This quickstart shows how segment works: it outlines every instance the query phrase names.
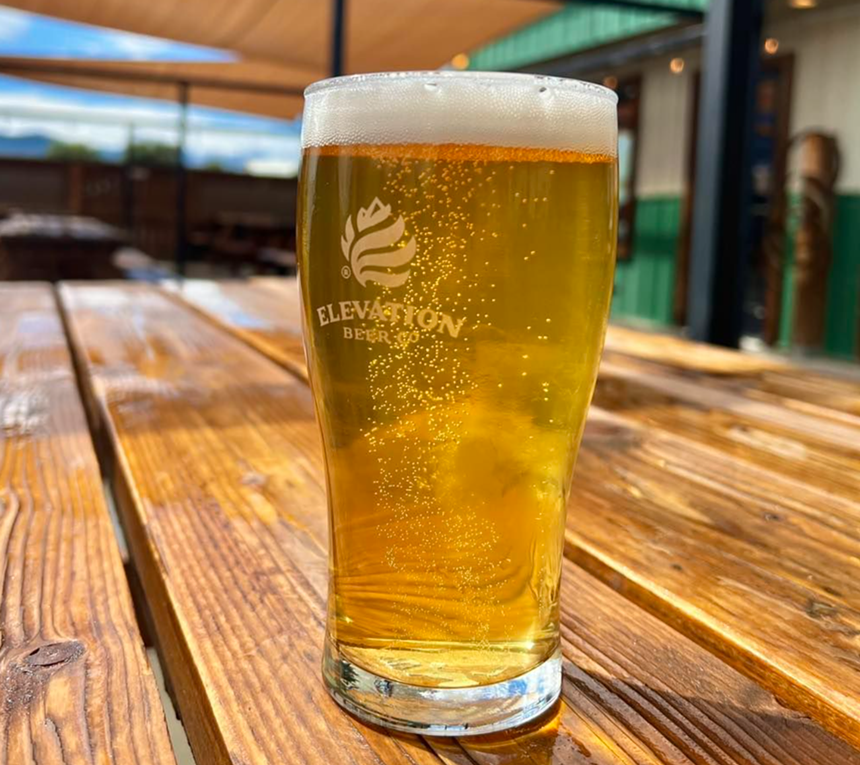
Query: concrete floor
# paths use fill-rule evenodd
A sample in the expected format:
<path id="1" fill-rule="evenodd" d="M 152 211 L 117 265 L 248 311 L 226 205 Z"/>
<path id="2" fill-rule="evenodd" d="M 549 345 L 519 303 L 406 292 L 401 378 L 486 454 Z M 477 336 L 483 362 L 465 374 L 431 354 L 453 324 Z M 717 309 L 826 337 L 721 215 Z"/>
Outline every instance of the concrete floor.
<path id="1" fill-rule="evenodd" d="M 196 765 L 195 760 L 190 748 L 184 728 L 176 713 L 172 700 L 166 690 L 163 673 L 160 664 L 157 653 L 154 648 L 147 648 L 147 654 L 154 673 L 164 709 L 169 733 L 178 765 Z"/>

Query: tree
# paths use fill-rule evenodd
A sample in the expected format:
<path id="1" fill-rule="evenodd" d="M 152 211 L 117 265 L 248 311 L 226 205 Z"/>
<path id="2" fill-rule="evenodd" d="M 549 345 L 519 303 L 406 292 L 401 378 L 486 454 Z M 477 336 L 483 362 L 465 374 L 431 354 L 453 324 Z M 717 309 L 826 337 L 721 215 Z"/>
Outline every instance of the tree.
<path id="1" fill-rule="evenodd" d="M 175 166 L 177 157 L 177 148 L 171 145 L 154 141 L 145 141 L 131 144 L 127 149 L 125 159 L 128 164 L 146 166 Z"/>
<path id="2" fill-rule="evenodd" d="M 77 143 L 69 143 L 58 141 L 52 141 L 47 151 L 47 159 L 71 162 L 95 162 L 100 161 L 99 153 L 94 149 L 88 145 Z"/>
<path id="3" fill-rule="evenodd" d="M 213 172 L 226 172 L 225 167 L 221 163 L 216 160 L 209 160 L 200 168 L 203 170 Z"/>

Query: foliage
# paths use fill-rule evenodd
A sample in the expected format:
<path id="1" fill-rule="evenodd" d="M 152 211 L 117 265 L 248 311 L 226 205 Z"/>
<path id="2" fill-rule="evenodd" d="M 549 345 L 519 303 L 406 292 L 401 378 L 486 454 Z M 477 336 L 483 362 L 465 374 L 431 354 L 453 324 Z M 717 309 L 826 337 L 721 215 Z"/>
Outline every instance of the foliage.
<path id="1" fill-rule="evenodd" d="M 91 147 L 84 144 L 76 143 L 69 143 L 58 141 L 52 141 L 47 151 L 47 159 L 71 162 L 95 162 L 100 161 L 99 153 Z"/>
<path id="2" fill-rule="evenodd" d="M 126 151 L 125 160 L 129 164 L 152 167 L 175 166 L 177 157 L 177 151 L 175 146 L 154 141 L 146 141 L 132 143 Z"/>

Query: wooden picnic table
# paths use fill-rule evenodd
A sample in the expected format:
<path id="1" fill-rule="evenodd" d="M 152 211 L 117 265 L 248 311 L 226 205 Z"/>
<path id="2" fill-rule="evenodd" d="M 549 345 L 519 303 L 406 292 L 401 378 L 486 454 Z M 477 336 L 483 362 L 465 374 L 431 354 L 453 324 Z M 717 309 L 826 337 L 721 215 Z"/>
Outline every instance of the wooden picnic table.
<path id="1" fill-rule="evenodd" d="M 169 764 L 175 761 L 139 625 L 154 640 L 198 765 L 317 763 L 392 765 L 612 765 L 667 764 L 860 765 L 860 384 L 777 362 L 613 327 L 579 460 L 569 508 L 562 598 L 563 698 L 550 715 L 522 729 L 486 737 L 447 739 L 392 734 L 350 718 L 326 696 L 319 668 L 327 589 L 325 478 L 300 340 L 300 315 L 295 281 L 270 278 L 239 282 L 187 282 L 159 287 L 129 283 L 0 285 L 0 765 Z M 118 512 L 129 555 L 124 561 L 101 486 L 100 468 Z"/>

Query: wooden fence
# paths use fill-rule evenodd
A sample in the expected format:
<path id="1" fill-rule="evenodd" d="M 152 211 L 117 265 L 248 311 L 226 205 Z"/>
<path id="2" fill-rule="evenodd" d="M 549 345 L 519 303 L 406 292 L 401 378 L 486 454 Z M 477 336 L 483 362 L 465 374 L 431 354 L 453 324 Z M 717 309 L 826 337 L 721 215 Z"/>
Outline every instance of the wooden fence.
<path id="1" fill-rule="evenodd" d="M 174 168 L 150 168 L 90 163 L 71 163 L 58 161 L 2 158 L 0 162 L 0 208 L 18 208 L 26 211 L 68 213 L 91 216 L 127 230 L 135 247 L 158 259 L 172 259 L 175 253 L 177 228 L 176 177 Z M 220 172 L 194 170 L 187 173 L 186 224 L 188 234 L 210 224 L 218 215 L 251 213 L 271 216 L 288 228 L 295 227 L 296 179 L 268 178 Z"/>

